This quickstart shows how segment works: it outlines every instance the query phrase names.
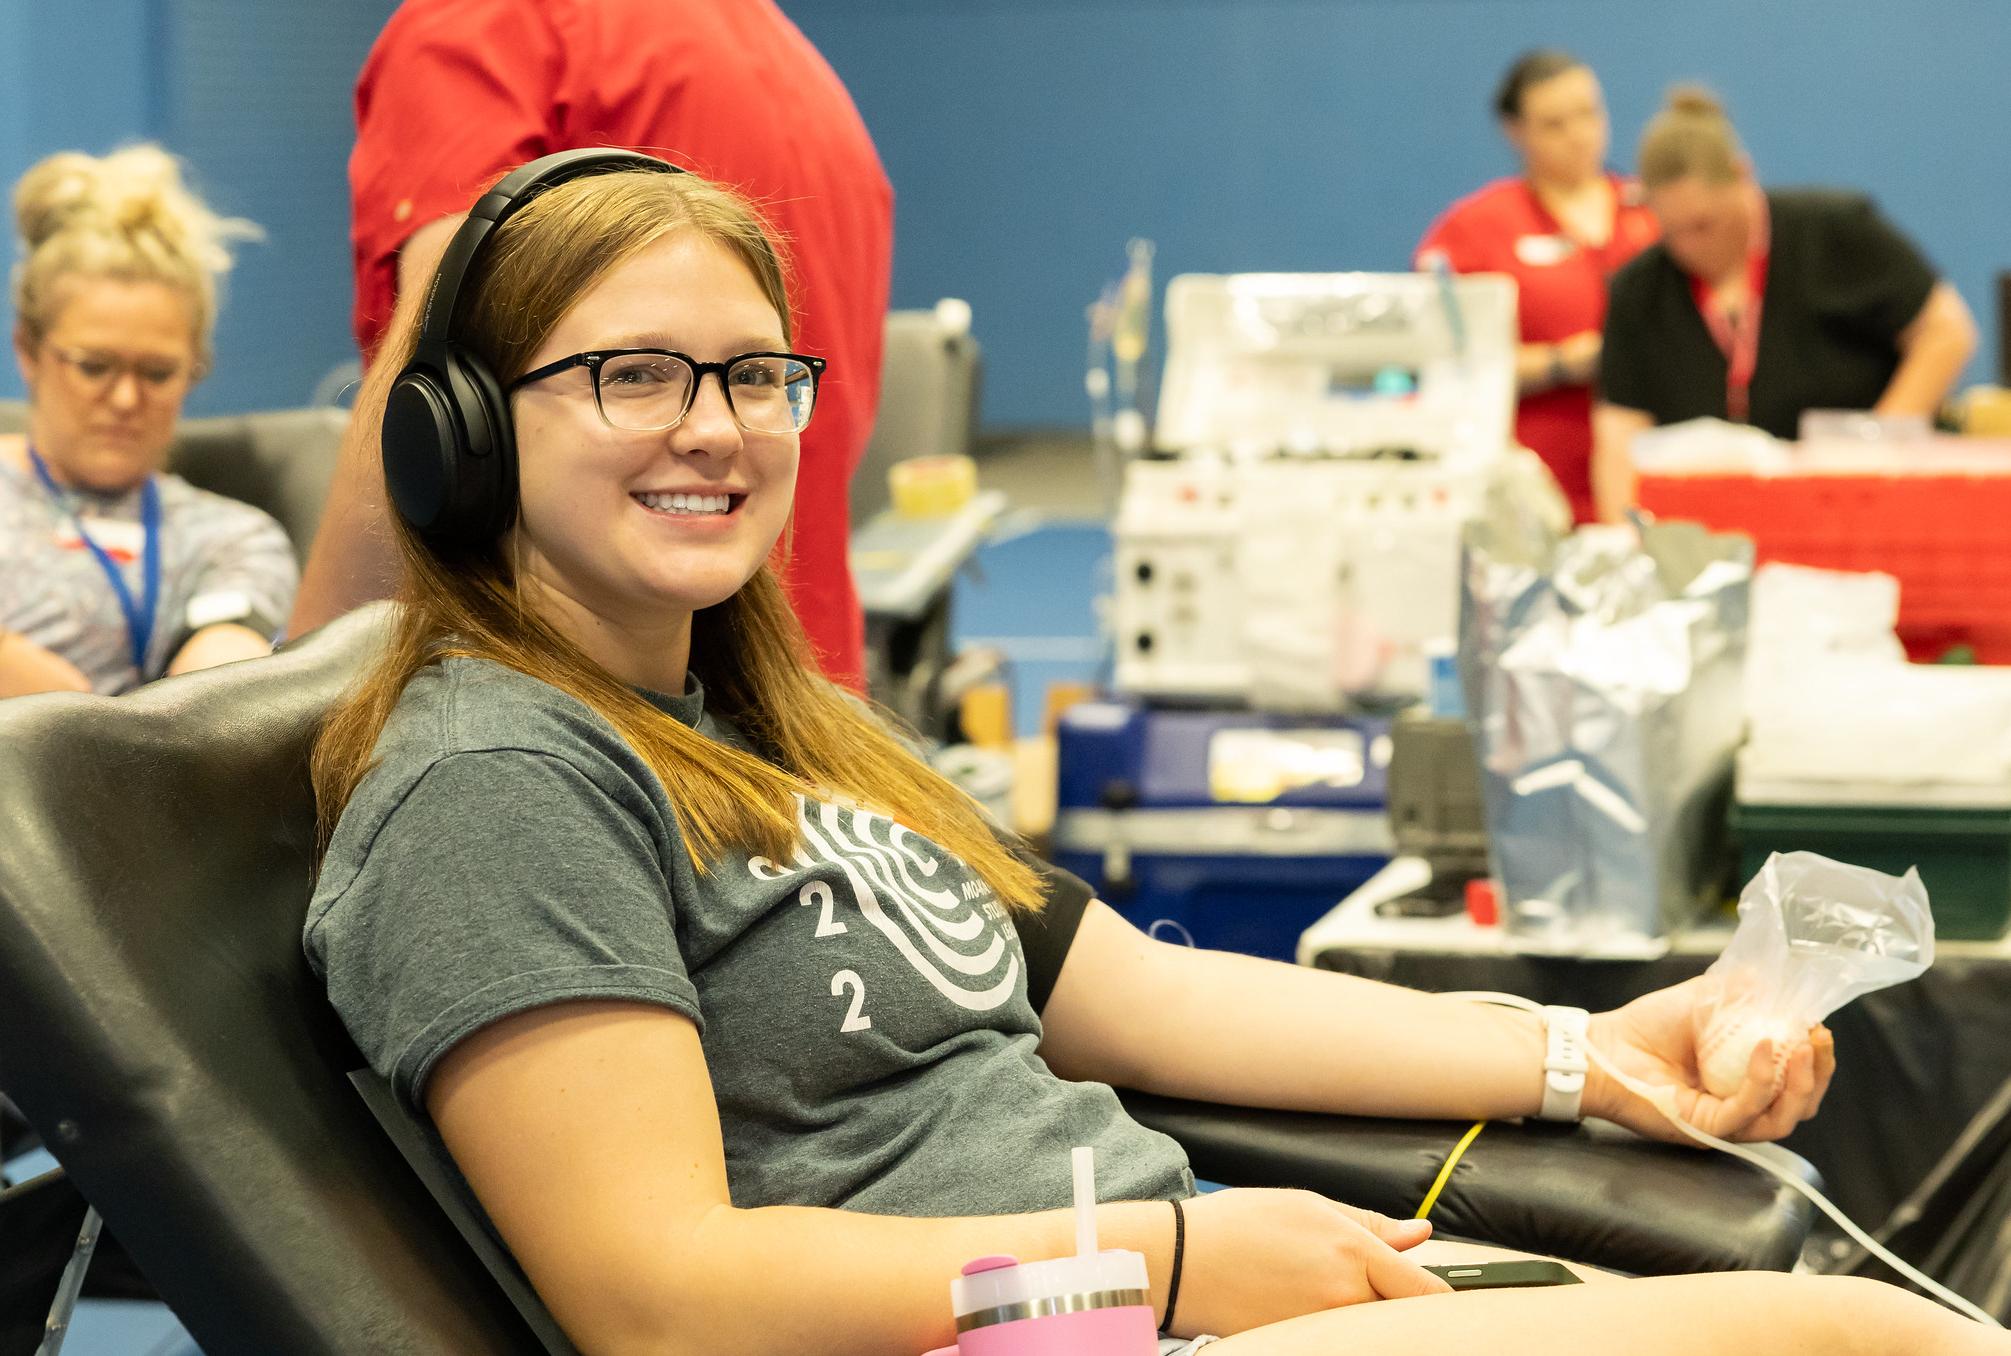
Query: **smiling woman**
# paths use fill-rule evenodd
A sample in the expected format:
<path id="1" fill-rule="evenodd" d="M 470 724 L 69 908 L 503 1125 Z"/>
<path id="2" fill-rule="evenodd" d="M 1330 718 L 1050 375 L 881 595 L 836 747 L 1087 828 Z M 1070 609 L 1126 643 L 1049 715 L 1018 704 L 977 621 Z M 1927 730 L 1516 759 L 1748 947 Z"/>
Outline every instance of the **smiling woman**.
<path id="1" fill-rule="evenodd" d="M 521 459 L 523 559 L 526 574 L 558 609 L 589 609 L 596 622 L 582 627 L 605 647 L 601 661 L 632 684 L 675 693 L 683 687 L 689 613 L 721 603 L 761 566 L 780 537 L 794 498 L 799 413 L 807 424 L 814 392 L 808 358 L 768 355 L 785 344 L 779 314 L 747 267 L 729 249 L 700 235 L 669 235 L 611 270 L 556 326 L 533 358 L 560 354 L 653 324 L 719 361 L 696 362 L 672 352 L 631 354 L 571 368 L 572 358 L 555 358 L 518 383 L 514 412 L 521 447 L 551 450 Z M 686 642 L 648 640 L 627 654 L 614 629 L 684 617 Z M 749 386 L 730 377 L 785 368 L 794 372 L 805 397 L 796 407 L 775 397 L 776 382 Z M 605 500 L 583 491 L 596 481 L 608 486 Z"/>
<path id="2" fill-rule="evenodd" d="M 280 525 L 255 509 L 197 489 L 161 470 L 187 391 L 207 370 L 218 275 L 230 263 L 226 242 L 257 233 L 248 223 L 220 219 L 186 191 L 176 162 L 156 147 L 138 146 L 102 158 L 62 153 L 34 166 L 16 189 L 16 209 L 24 256 L 14 275 L 15 355 L 30 395 L 27 436 L 0 438 L 0 696 L 47 690 L 120 691 L 160 676 L 260 654 L 291 603 L 297 567 Z"/>
<path id="3" fill-rule="evenodd" d="M 1148 940 L 1071 878 L 1025 854 L 859 704 L 816 673 L 770 565 L 789 519 L 801 427 L 814 416 L 818 360 L 794 353 L 782 265 L 750 206 L 707 181 L 631 153 L 578 150 L 515 170 L 473 208 L 442 260 L 428 305 L 403 310 L 356 406 L 367 431 L 378 422 L 403 569 L 400 617 L 385 649 L 318 736 L 313 777 L 326 834 L 303 944 L 359 1050 L 421 1117 L 555 1317 L 584 1353 L 918 1354 L 954 1339 L 945 1285 L 974 1256 L 1056 1257 L 1072 1247 L 1070 1149 L 1096 1150 L 1101 1239 L 1146 1255 L 1165 1352 L 1212 1344 L 1248 1356 L 1481 1345 L 1507 1356 L 1745 1352 L 1763 1323 L 1782 1350 L 2005 1352 L 1897 1289 L 1714 1277 L 1457 1296 L 1417 1263 L 1472 1260 L 1427 1241 L 1428 1225 L 1393 1221 L 1300 1191 L 1225 1191 L 1199 1197 L 1180 1147 L 1129 1118 L 1109 1084 L 1245 1105 L 1427 1116 L 1600 1115 L 1653 1131 L 1659 1114 L 1628 1088 L 1649 1085 L 1714 1134 L 1774 1139 L 1816 1108 L 1835 1062 L 1826 1032 L 1799 1033 L 1784 1065 L 1766 1048 L 1727 1097 L 1694 1086 L 1694 993 L 1674 988 L 1568 1027 L 1641 1083 L 1587 1076 L 1579 1093 L 1544 1092 L 1546 1053 L 1566 1048 L 1524 1013 Z"/>

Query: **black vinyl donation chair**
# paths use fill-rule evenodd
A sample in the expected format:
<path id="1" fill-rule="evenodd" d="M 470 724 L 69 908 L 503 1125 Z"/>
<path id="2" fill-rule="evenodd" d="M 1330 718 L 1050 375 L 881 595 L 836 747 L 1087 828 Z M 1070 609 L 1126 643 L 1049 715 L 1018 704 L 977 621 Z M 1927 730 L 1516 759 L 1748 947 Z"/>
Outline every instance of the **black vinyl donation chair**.
<path id="1" fill-rule="evenodd" d="M 208 1356 L 284 1352 L 292 1356 L 474 1356 L 571 1350 L 506 1256 L 487 1244 L 465 1207 L 423 1162 L 424 1128 L 394 1113 L 382 1127 L 349 1075 L 362 1063 L 300 952 L 315 823 L 306 757 L 320 715 L 363 667 L 389 614 L 383 603 L 340 620 L 272 656 L 172 679 L 115 699 L 54 694 L 0 703 L 0 1084 Z M 1801 1199 L 1744 1164 L 1645 1142 L 1608 1127 L 1561 1128 L 1491 1125 L 1460 1163 L 1432 1216 L 1442 1231 L 1640 1273 L 1792 1265 L 1810 1223 Z M 1265 1112 L 1131 1096 L 1134 1114 L 1183 1140 L 1204 1179 L 1313 1188 L 1394 1214 L 1411 1214 L 1464 1126 Z M 0 1250 L 14 1236 L 0 1196 Z"/>

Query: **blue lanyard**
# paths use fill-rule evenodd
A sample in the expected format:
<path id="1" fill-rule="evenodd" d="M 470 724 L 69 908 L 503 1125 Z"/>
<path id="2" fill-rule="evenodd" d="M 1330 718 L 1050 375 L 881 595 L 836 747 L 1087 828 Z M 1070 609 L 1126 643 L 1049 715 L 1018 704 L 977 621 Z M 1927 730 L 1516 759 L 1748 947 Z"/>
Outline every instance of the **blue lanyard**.
<path id="1" fill-rule="evenodd" d="M 151 475 L 143 482 L 141 497 L 143 541 L 143 603 L 137 605 L 116 561 L 88 535 L 81 519 L 31 444 L 27 452 L 39 479 L 58 508 L 69 518 L 81 541 L 92 554 L 112 586 L 127 623 L 133 666 L 145 679 L 145 662 L 156 619 L 161 573 L 161 505 L 157 483 Z"/>

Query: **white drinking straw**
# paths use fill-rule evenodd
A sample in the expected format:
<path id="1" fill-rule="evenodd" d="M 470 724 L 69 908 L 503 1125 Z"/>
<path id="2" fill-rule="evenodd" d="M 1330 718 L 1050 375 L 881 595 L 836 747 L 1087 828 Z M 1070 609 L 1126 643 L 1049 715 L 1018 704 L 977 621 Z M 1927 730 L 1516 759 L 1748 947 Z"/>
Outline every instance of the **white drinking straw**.
<path id="1" fill-rule="evenodd" d="M 1094 1176 L 1094 1150 L 1090 1147 L 1077 1147 L 1072 1150 L 1073 1195 L 1075 1218 L 1077 1252 L 1079 1256 L 1089 1257 L 1098 1254 L 1095 1207 L 1097 1203 Z"/>

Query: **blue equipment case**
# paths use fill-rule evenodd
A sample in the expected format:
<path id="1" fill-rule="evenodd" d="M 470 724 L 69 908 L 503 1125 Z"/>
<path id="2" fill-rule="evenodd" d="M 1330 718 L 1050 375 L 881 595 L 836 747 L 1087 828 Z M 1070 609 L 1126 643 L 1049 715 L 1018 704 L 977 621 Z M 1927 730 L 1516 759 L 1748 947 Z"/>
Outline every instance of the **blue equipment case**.
<path id="1" fill-rule="evenodd" d="M 1293 960 L 1300 933 L 1388 863 L 1393 849 L 1385 803 L 1390 721 L 1374 718 L 1159 709 L 1116 699 L 1078 704 L 1063 714 L 1058 728 L 1058 801 L 1053 843 L 1055 862 L 1098 888 L 1099 896 L 1143 930 L 1162 922 L 1180 925 L 1197 946 Z"/>

